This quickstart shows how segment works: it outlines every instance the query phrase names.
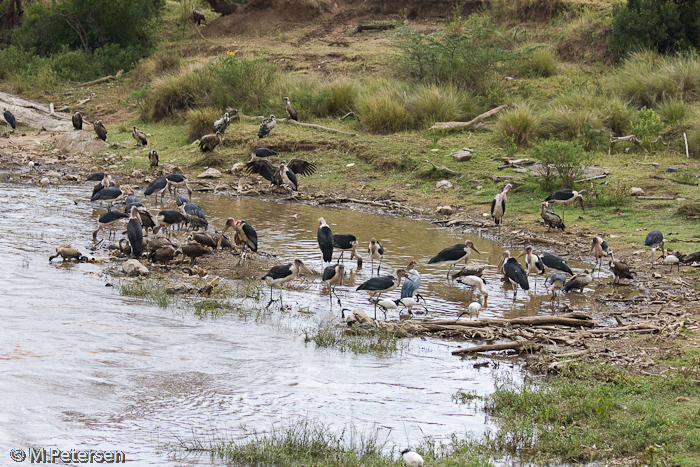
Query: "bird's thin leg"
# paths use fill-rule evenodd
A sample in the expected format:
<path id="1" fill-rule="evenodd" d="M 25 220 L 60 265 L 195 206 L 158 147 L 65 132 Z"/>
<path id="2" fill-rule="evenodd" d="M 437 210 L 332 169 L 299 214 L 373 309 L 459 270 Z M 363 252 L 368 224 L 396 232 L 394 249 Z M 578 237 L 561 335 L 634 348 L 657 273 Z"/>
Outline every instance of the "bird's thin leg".
<path id="1" fill-rule="evenodd" d="M 341 306 L 341 301 L 337 293 L 336 291 L 335 293 L 335 287 L 331 287 L 331 291 L 336 297 L 338 301 L 339 306 Z"/>
<path id="2" fill-rule="evenodd" d="M 566 204 L 562 203 L 562 222 L 565 218 L 565 205 Z"/>
<path id="3" fill-rule="evenodd" d="M 344 262 L 343 258 L 344 250 L 341 250 L 341 254 L 339 260 L 337 261 L 341 262 L 345 263 Z"/>
<path id="4" fill-rule="evenodd" d="M 373 264 L 373 258 L 371 258 L 371 271 L 372 277 L 374 273 Z"/>
<path id="5" fill-rule="evenodd" d="M 382 260 L 381 258 L 377 269 L 377 274 L 379 277 L 381 265 Z"/>

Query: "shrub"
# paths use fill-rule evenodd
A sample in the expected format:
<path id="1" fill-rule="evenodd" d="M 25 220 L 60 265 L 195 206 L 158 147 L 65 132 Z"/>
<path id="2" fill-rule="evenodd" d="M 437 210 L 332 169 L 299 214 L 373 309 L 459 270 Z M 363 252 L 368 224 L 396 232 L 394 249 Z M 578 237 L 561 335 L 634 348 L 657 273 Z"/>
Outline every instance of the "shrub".
<path id="1" fill-rule="evenodd" d="M 610 96 L 601 110 L 603 115 L 603 125 L 615 135 L 617 136 L 621 136 L 629 134 L 630 123 L 634 110 L 629 108 L 619 97 Z"/>
<path id="2" fill-rule="evenodd" d="M 505 142 L 512 142 L 519 146 L 528 145 L 534 141 L 539 130 L 540 121 L 538 117 L 530 106 L 526 104 L 521 104 L 516 107 L 501 114 L 498 118 L 496 125 L 496 130 Z"/>
<path id="3" fill-rule="evenodd" d="M 681 99 L 673 98 L 669 98 L 660 103 L 658 107 L 658 113 L 665 122 L 672 125 L 682 123 L 686 118 L 688 114 L 688 107 Z"/>
<path id="4" fill-rule="evenodd" d="M 643 108 L 635 113 L 631 119 L 630 128 L 631 133 L 638 137 L 643 139 L 656 138 L 663 127 L 663 125 L 659 116 L 654 110 Z"/>
<path id="5" fill-rule="evenodd" d="M 207 134 L 213 133 L 213 125 L 216 120 L 221 117 L 221 113 L 216 109 L 209 107 L 202 108 L 190 110 L 187 114 L 186 119 L 189 131 L 189 137 L 191 141 L 196 140 Z"/>
<path id="6" fill-rule="evenodd" d="M 520 67 L 520 71 L 523 75 L 535 77 L 548 77 L 556 74 L 557 68 L 557 62 L 555 57 L 551 50 L 547 48 L 537 48 L 531 52 L 529 56 L 522 63 Z"/>
<path id="7" fill-rule="evenodd" d="M 540 184 L 543 190 L 549 191 L 555 188 L 557 177 L 559 180 L 559 188 L 573 188 L 574 180 L 578 179 L 583 174 L 588 157 L 584 149 L 576 143 L 553 140 L 547 140 L 539 144 L 532 149 L 532 156 L 542 164 Z"/>
<path id="8" fill-rule="evenodd" d="M 269 91 L 273 86 L 278 77 L 277 69 L 266 60 L 261 58 L 257 59 L 238 59 L 232 54 L 227 54 L 208 68 L 218 83 L 210 91 L 210 105 L 221 108 L 230 107 L 245 108 L 260 112 L 267 111 L 267 107 L 271 104 Z"/>
<path id="9" fill-rule="evenodd" d="M 414 127 L 414 118 L 405 105 L 406 94 L 392 86 L 387 84 L 360 92 L 356 100 L 356 114 L 362 127 L 366 130 L 371 132 L 385 134 L 408 130 Z"/>
<path id="10" fill-rule="evenodd" d="M 593 7 L 585 7 L 576 17 L 569 20 L 562 26 L 563 30 L 557 45 L 557 53 L 561 60 L 579 62 L 584 60 L 595 61 L 604 61 L 608 55 L 607 39 L 611 30 L 609 14 L 607 10 Z"/>

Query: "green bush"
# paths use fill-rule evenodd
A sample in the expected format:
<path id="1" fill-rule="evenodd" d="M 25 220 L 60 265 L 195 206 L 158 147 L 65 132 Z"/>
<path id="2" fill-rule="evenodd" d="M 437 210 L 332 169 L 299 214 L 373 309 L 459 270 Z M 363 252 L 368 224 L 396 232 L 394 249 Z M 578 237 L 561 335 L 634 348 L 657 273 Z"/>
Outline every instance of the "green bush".
<path id="1" fill-rule="evenodd" d="M 540 133 L 543 137 L 550 138 L 556 138 L 564 140 L 570 140 L 575 138 L 584 131 L 591 128 L 600 128 L 602 124 L 596 110 L 585 107 L 579 108 L 571 108 L 565 105 L 557 105 L 547 110 L 541 117 L 542 120 Z"/>
<path id="2" fill-rule="evenodd" d="M 232 54 L 227 54 L 209 67 L 209 72 L 213 74 L 217 83 L 210 91 L 210 105 L 220 108 L 232 107 L 249 109 L 253 111 L 267 113 L 269 106 L 282 107 L 270 96 L 269 91 L 273 86 L 278 78 L 278 70 L 266 60 L 261 58 L 257 59 L 238 59 Z M 284 96 L 279 96 L 279 100 L 281 103 Z"/>
<path id="3" fill-rule="evenodd" d="M 452 86 L 440 87 L 436 85 L 420 86 L 412 92 L 408 99 L 407 105 L 409 110 L 414 116 L 415 120 L 424 124 L 432 124 L 439 121 L 454 121 L 463 119 L 465 115 L 463 109 L 468 98 L 467 94 Z"/>
<path id="4" fill-rule="evenodd" d="M 580 145 L 570 142 L 554 140 L 548 140 L 542 142 L 533 148 L 531 152 L 533 157 L 541 163 L 540 184 L 543 190 L 550 191 L 555 188 L 573 188 L 574 180 L 580 178 L 585 169 L 585 165 L 589 157 L 586 152 Z"/>
<path id="5" fill-rule="evenodd" d="M 519 146 L 526 146 L 532 143 L 535 139 L 539 130 L 540 124 L 539 118 L 530 106 L 526 104 L 521 104 L 516 107 L 505 112 L 499 115 L 496 125 L 496 132 L 500 135 L 502 140 L 507 143 L 513 143 Z"/>
<path id="6" fill-rule="evenodd" d="M 662 53 L 694 49 L 700 46 L 700 2 L 684 0 L 627 0 L 627 4 L 618 4 L 613 7 L 612 29 L 608 43 L 611 51 L 618 54 L 624 54 L 645 48 L 656 50 Z"/>
<path id="7" fill-rule="evenodd" d="M 654 110 L 643 108 L 634 114 L 631 120 L 630 127 L 630 131 L 636 136 L 643 139 L 656 138 L 663 127 L 663 125 L 659 116 Z"/>

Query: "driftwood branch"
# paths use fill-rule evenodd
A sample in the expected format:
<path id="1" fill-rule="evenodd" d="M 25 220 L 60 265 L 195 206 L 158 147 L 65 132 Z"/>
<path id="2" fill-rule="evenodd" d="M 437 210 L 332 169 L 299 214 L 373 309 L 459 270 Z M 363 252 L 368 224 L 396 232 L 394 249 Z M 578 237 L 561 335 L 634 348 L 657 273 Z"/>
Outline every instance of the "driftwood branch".
<path id="1" fill-rule="evenodd" d="M 434 164 L 428 160 L 425 161 L 430 164 L 433 168 L 432 171 L 441 173 L 446 175 L 453 176 L 457 176 L 459 177 L 463 175 L 461 172 L 455 171 L 444 166 L 439 167 Z"/>
<path id="2" fill-rule="evenodd" d="M 468 122 L 438 122 L 429 128 L 429 131 L 433 131 L 442 130 L 447 131 L 457 129 L 473 129 L 479 127 L 482 121 L 498 113 L 502 110 L 508 107 L 508 103 L 500 106 L 481 114 Z"/>
<path id="3" fill-rule="evenodd" d="M 114 78 L 114 76 L 112 75 L 108 75 L 108 76 L 100 78 L 95 80 L 80 84 L 79 86 L 83 87 L 92 85 L 97 84 L 108 81 Z"/>
<path id="4" fill-rule="evenodd" d="M 285 122 L 294 124 L 305 127 L 315 128 L 327 131 L 334 132 L 351 136 L 355 136 L 357 134 L 326 127 L 320 125 L 300 122 L 290 119 L 284 119 Z"/>
<path id="5" fill-rule="evenodd" d="M 681 184 L 693 186 L 698 186 L 698 182 L 690 182 L 682 180 L 675 179 L 663 177 L 659 175 L 655 175 L 651 178 L 653 178 L 661 180 L 666 180 Z"/>
<path id="6" fill-rule="evenodd" d="M 437 325 L 444 325 L 474 327 L 499 326 L 525 325 L 529 326 L 554 325 L 560 325 L 576 327 L 582 326 L 585 327 L 593 327 L 596 325 L 594 321 L 582 314 L 576 314 L 565 316 L 546 316 L 526 317 L 509 319 L 493 318 L 488 319 L 468 320 L 419 321 L 420 326 Z"/>
<path id="7" fill-rule="evenodd" d="M 677 198 L 670 196 L 636 196 L 635 199 L 644 200 L 674 200 Z"/>
<path id="8" fill-rule="evenodd" d="M 377 31 L 393 29 L 395 28 L 395 25 L 357 25 L 351 32 L 350 34 L 353 35 L 360 32 L 367 31 Z"/>
<path id="9" fill-rule="evenodd" d="M 648 152 L 648 150 L 642 146 L 643 141 L 638 138 L 634 135 L 630 135 L 622 137 L 610 137 L 609 154 L 610 155 L 615 144 L 622 141 L 626 141 L 631 142 L 640 147 L 646 152 Z"/>
<path id="10" fill-rule="evenodd" d="M 522 349 L 525 345 L 530 343 L 524 341 L 514 341 L 510 342 L 498 344 L 482 345 L 452 351 L 452 355 L 457 355 L 469 353 L 484 352 L 488 351 L 511 350 L 518 350 Z M 530 345 L 536 345 L 535 343 Z"/>

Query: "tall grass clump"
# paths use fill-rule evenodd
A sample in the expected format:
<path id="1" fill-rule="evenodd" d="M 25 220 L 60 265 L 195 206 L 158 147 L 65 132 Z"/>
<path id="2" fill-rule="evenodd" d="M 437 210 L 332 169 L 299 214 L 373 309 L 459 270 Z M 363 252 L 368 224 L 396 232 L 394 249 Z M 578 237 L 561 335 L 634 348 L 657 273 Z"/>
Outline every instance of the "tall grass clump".
<path id="1" fill-rule="evenodd" d="M 496 125 L 496 131 L 504 142 L 511 142 L 519 146 L 526 146 L 531 144 L 536 140 L 540 125 L 540 121 L 538 116 L 532 107 L 525 103 L 518 105 L 514 108 L 506 111 L 499 116 Z"/>
<path id="2" fill-rule="evenodd" d="M 587 7 L 575 13 L 570 14 L 562 26 L 562 31 L 557 44 L 557 53 L 561 60 L 580 62 L 584 60 L 601 62 L 609 58 L 607 40 L 611 30 L 609 10 L 593 7 Z"/>
<path id="3" fill-rule="evenodd" d="M 189 139 L 192 141 L 196 140 L 207 134 L 213 133 L 213 122 L 222 117 L 221 112 L 216 109 L 209 107 L 207 107 L 189 110 L 187 113 L 186 119 L 189 132 Z"/>
<path id="4" fill-rule="evenodd" d="M 274 93 L 278 100 L 276 104 L 283 108 L 284 104 L 282 97 L 288 96 L 302 119 L 304 115 L 312 115 L 318 117 L 341 116 L 346 114 L 354 109 L 354 104 L 359 88 L 355 81 L 347 78 L 340 78 L 328 81 L 312 79 L 306 76 L 301 76 L 286 74 L 280 76 L 276 84 Z"/>
<path id="5" fill-rule="evenodd" d="M 257 112 L 266 112 L 270 106 L 277 107 L 284 107 L 271 100 L 274 96 L 270 96 L 269 89 L 274 88 L 278 75 L 277 69 L 266 60 L 261 58 L 251 59 L 237 59 L 232 53 L 228 53 L 209 66 L 209 70 L 217 84 L 210 91 L 208 104 L 221 108 L 229 107 L 242 108 Z M 279 96 L 280 99 L 286 96 Z"/>
<path id="6" fill-rule="evenodd" d="M 681 99 L 675 98 L 668 98 L 659 104 L 657 110 L 663 121 L 672 125 L 678 124 L 684 122 L 688 115 L 688 106 Z"/>
<path id="7" fill-rule="evenodd" d="M 363 129 L 372 133 L 387 134 L 413 129 L 415 124 L 414 116 L 409 110 L 406 104 L 406 92 L 389 83 L 384 83 L 377 86 L 373 86 L 360 92 L 357 97 L 355 104 L 356 108 L 355 112 Z"/>
<path id="8" fill-rule="evenodd" d="M 547 77 L 555 75 L 557 71 L 557 61 L 553 52 L 548 48 L 541 47 L 532 51 L 525 59 L 520 62 L 519 71 L 522 75 L 533 77 Z"/>
<path id="9" fill-rule="evenodd" d="M 605 102 L 601 108 L 602 120 L 604 127 L 617 136 L 621 136 L 629 134 L 630 123 L 635 110 L 631 108 L 617 96 L 606 96 Z"/>
<path id="10" fill-rule="evenodd" d="M 550 138 L 556 138 L 564 140 L 570 140 L 575 138 L 591 128 L 600 128 L 602 123 L 596 110 L 589 108 L 572 108 L 566 105 L 556 105 L 551 107 L 541 115 L 541 120 L 540 133 L 543 137 Z"/>
<path id="11" fill-rule="evenodd" d="M 199 103 L 204 87 L 204 76 L 199 69 L 191 69 L 178 73 L 164 76 L 155 80 L 150 91 L 141 108 L 141 118 L 145 121 L 158 121 L 175 117 L 180 112 L 194 107 Z"/>
<path id="12" fill-rule="evenodd" d="M 407 105 L 410 111 L 415 117 L 416 121 L 419 121 L 425 124 L 431 124 L 440 121 L 454 121 L 463 119 L 466 115 L 464 111 L 466 103 L 474 104 L 469 95 L 453 86 L 445 86 L 443 87 L 432 84 L 419 86 L 409 95 Z"/>

